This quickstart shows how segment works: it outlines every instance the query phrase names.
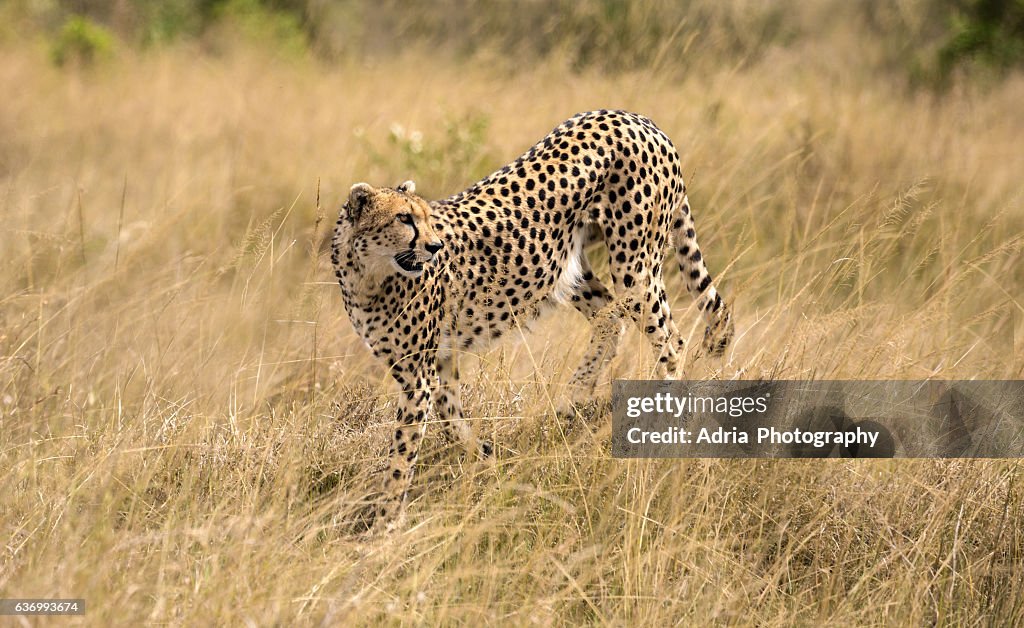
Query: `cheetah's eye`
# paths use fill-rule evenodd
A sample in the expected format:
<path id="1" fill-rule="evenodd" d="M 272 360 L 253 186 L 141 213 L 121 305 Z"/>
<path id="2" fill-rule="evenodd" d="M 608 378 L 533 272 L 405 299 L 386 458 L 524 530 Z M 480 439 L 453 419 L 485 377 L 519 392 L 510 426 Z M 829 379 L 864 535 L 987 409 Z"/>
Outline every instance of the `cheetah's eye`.
<path id="1" fill-rule="evenodd" d="M 400 222 L 404 224 L 411 225 L 413 224 L 413 218 L 412 214 L 408 213 L 404 213 L 396 215 L 396 219 Z"/>

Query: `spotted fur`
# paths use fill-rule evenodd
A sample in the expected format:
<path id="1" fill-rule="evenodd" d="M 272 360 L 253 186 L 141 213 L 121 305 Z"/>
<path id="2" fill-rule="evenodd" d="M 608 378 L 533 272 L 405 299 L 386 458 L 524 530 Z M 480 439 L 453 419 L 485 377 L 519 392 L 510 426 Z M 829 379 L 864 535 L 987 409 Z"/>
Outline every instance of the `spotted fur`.
<path id="1" fill-rule="evenodd" d="M 663 277 L 664 252 L 671 241 L 687 287 L 707 323 L 703 345 L 706 352 L 720 355 L 734 335 L 729 309 L 716 290 L 699 248 L 677 151 L 667 136 L 649 119 L 633 113 L 603 110 L 578 114 L 562 124 L 515 161 L 454 196 L 431 203 L 416 195 L 412 181 L 393 188 L 375 188 L 362 182 L 353 186 L 334 230 L 332 258 L 350 321 L 375 354 L 385 362 L 402 390 L 383 493 L 376 515 L 389 522 L 401 510 L 430 412 L 435 410 L 445 435 L 487 456 L 491 444 L 477 442 L 461 414 L 456 359 L 460 351 L 481 351 L 516 327 L 531 320 L 548 303 L 569 302 L 589 320 L 594 331 L 582 362 L 571 381 L 576 399 L 590 397 L 603 366 L 614 356 L 626 320 L 636 323 L 654 347 L 659 378 L 677 378 L 682 341 L 672 319 Z M 582 250 L 592 229 L 600 233 L 608 250 L 613 290 L 595 276 Z"/>

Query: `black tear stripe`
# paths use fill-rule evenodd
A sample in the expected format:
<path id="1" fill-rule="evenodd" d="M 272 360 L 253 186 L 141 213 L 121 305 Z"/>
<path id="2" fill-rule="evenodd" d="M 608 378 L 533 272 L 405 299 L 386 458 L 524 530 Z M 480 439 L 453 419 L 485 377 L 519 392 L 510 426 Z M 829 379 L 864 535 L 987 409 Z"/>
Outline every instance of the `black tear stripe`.
<path id="1" fill-rule="evenodd" d="M 414 218 L 407 224 L 414 230 L 414 234 L 409 246 L 410 249 L 413 250 L 415 249 L 415 245 L 418 238 L 418 230 L 415 224 Z"/>

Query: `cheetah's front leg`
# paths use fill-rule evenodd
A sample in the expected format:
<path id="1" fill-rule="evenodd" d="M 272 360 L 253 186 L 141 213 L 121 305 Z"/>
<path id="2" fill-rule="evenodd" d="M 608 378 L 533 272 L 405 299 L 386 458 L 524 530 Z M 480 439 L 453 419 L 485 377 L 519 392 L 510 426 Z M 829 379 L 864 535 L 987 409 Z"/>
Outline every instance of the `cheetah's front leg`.
<path id="1" fill-rule="evenodd" d="M 396 527 L 413 475 L 419 448 L 422 442 L 431 405 L 431 386 L 436 377 L 433 366 L 422 365 L 416 372 L 406 377 L 395 376 L 403 388 L 399 401 L 399 406 L 390 454 L 390 458 L 383 482 L 383 492 L 377 510 L 376 525 L 385 524 L 389 530 Z"/>
<path id="2" fill-rule="evenodd" d="M 439 386 L 435 406 L 442 428 L 443 434 L 448 441 L 460 443 L 470 455 L 476 454 L 483 458 L 490 456 L 493 450 L 491 443 L 485 440 L 478 440 L 469 424 L 463 416 L 462 411 L 456 359 L 454 356 L 438 359 L 438 368 Z"/>

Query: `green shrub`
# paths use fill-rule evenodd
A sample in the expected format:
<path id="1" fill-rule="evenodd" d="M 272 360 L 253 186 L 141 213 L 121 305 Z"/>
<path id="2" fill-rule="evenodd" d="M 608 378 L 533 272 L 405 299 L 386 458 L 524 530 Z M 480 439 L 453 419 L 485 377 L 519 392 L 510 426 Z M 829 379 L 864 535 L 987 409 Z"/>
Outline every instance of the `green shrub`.
<path id="1" fill-rule="evenodd" d="M 446 115 L 443 121 L 443 132 L 424 133 L 415 129 L 409 129 L 397 122 L 392 124 L 385 142 L 374 142 L 361 131 L 356 136 L 362 143 L 362 151 L 373 164 L 386 170 L 403 173 L 399 177 L 413 179 L 424 193 L 437 195 L 458 190 L 467 182 L 482 178 L 499 162 L 488 147 L 489 117 L 484 113 L 470 110 L 459 116 Z"/>
<path id="2" fill-rule="evenodd" d="M 69 64 L 89 65 L 113 55 L 115 39 L 112 33 L 102 26 L 85 17 L 74 15 L 66 20 L 57 35 L 51 46 L 51 58 L 55 64 L 62 67 Z"/>
<path id="3" fill-rule="evenodd" d="M 145 45 L 156 45 L 168 43 L 183 37 L 197 36 L 204 28 L 204 19 L 196 0 L 178 0 L 174 2 L 166 2 L 159 0 L 136 0 L 135 7 L 138 12 L 138 20 L 140 32 L 135 34 Z"/>
<path id="4" fill-rule="evenodd" d="M 264 45 L 274 45 L 284 54 L 300 56 L 308 50 L 307 36 L 304 30 L 298 12 L 279 10 L 260 0 L 228 0 L 224 2 L 212 3 L 211 14 L 216 21 L 236 30 L 244 37 Z"/>
<path id="5" fill-rule="evenodd" d="M 1024 64 L 1024 0 L 961 0 L 952 20 L 951 32 L 946 42 L 940 49 L 938 55 L 938 68 L 941 80 L 946 81 L 955 68 L 966 62 L 979 63 L 1000 72 Z"/>

